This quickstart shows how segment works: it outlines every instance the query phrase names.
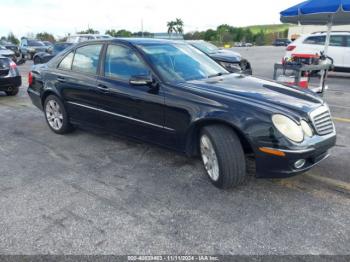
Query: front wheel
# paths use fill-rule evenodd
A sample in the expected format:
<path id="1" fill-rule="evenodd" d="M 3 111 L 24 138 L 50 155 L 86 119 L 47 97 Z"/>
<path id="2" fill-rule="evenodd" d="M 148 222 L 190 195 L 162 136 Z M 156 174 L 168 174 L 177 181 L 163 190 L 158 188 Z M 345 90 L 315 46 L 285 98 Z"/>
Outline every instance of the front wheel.
<path id="1" fill-rule="evenodd" d="M 72 129 L 68 119 L 68 115 L 66 110 L 63 104 L 59 98 L 57 96 L 53 95 L 49 95 L 46 99 L 44 105 L 44 110 L 46 121 L 52 131 L 58 134 L 65 134 L 71 131 Z"/>
<path id="2" fill-rule="evenodd" d="M 246 167 L 244 151 L 238 137 L 232 129 L 223 125 L 212 125 L 203 128 L 200 137 L 200 151 L 203 163 L 211 182 L 217 187 L 221 189 L 226 189 L 231 188 L 240 184 L 243 182 L 246 175 Z"/>

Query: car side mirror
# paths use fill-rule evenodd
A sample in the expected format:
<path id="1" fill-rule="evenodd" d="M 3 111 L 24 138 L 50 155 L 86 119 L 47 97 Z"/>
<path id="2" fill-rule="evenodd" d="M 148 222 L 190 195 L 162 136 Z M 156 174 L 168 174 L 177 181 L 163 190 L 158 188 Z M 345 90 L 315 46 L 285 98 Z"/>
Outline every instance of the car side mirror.
<path id="1" fill-rule="evenodd" d="M 131 78 L 129 80 L 130 85 L 139 86 L 148 86 L 152 85 L 153 81 L 152 77 L 151 76 L 141 75 L 139 76 L 131 76 Z"/>

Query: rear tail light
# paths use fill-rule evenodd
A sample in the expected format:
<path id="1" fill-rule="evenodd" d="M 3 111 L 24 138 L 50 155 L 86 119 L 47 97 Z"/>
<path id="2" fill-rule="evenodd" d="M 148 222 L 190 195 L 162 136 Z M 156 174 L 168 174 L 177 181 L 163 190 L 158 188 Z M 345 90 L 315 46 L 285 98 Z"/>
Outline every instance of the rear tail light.
<path id="1" fill-rule="evenodd" d="M 12 69 L 16 69 L 17 66 L 15 62 L 11 61 L 10 64 L 10 68 Z"/>
<path id="2" fill-rule="evenodd" d="M 288 51 L 292 51 L 297 47 L 293 45 L 288 45 L 290 46 L 287 46 L 286 50 Z"/>
<path id="3" fill-rule="evenodd" d="M 28 81 L 29 85 L 32 85 L 33 81 L 33 76 L 31 72 L 29 72 L 28 77 Z"/>

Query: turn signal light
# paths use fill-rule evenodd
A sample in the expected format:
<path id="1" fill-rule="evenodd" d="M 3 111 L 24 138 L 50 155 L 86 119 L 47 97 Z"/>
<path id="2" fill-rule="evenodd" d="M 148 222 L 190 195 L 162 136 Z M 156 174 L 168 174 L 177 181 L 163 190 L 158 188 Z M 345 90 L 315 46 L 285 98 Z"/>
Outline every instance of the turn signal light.
<path id="1" fill-rule="evenodd" d="M 278 156 L 283 157 L 285 156 L 285 153 L 281 151 L 275 149 L 263 147 L 260 147 L 259 150 L 265 153 Z"/>

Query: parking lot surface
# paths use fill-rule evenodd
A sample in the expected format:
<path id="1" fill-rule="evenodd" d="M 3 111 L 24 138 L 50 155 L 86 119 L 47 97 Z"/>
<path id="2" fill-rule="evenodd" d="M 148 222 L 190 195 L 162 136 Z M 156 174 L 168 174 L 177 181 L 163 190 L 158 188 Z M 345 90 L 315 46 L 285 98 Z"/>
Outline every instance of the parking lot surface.
<path id="1" fill-rule="evenodd" d="M 233 190 L 221 191 L 211 185 L 199 160 L 191 159 L 161 148 L 116 137 L 112 135 L 77 129 L 74 133 L 64 136 L 55 135 L 46 125 L 43 114 L 32 105 L 26 93 L 27 77 L 31 61 L 19 67 L 24 79 L 19 96 L 11 97 L 0 95 L 0 254 L 257 254 L 350 254 L 350 103 L 350 75 L 332 73 L 328 82 L 329 89 L 324 97 L 332 111 L 338 134 L 337 146 L 332 149 L 330 157 L 306 174 L 286 179 L 256 179 L 252 169 L 245 184 Z M 273 63 L 280 60 L 284 52 L 283 48 L 268 47 L 236 48 L 235 49 L 251 61 L 255 75 L 267 78 L 272 78 Z"/>

